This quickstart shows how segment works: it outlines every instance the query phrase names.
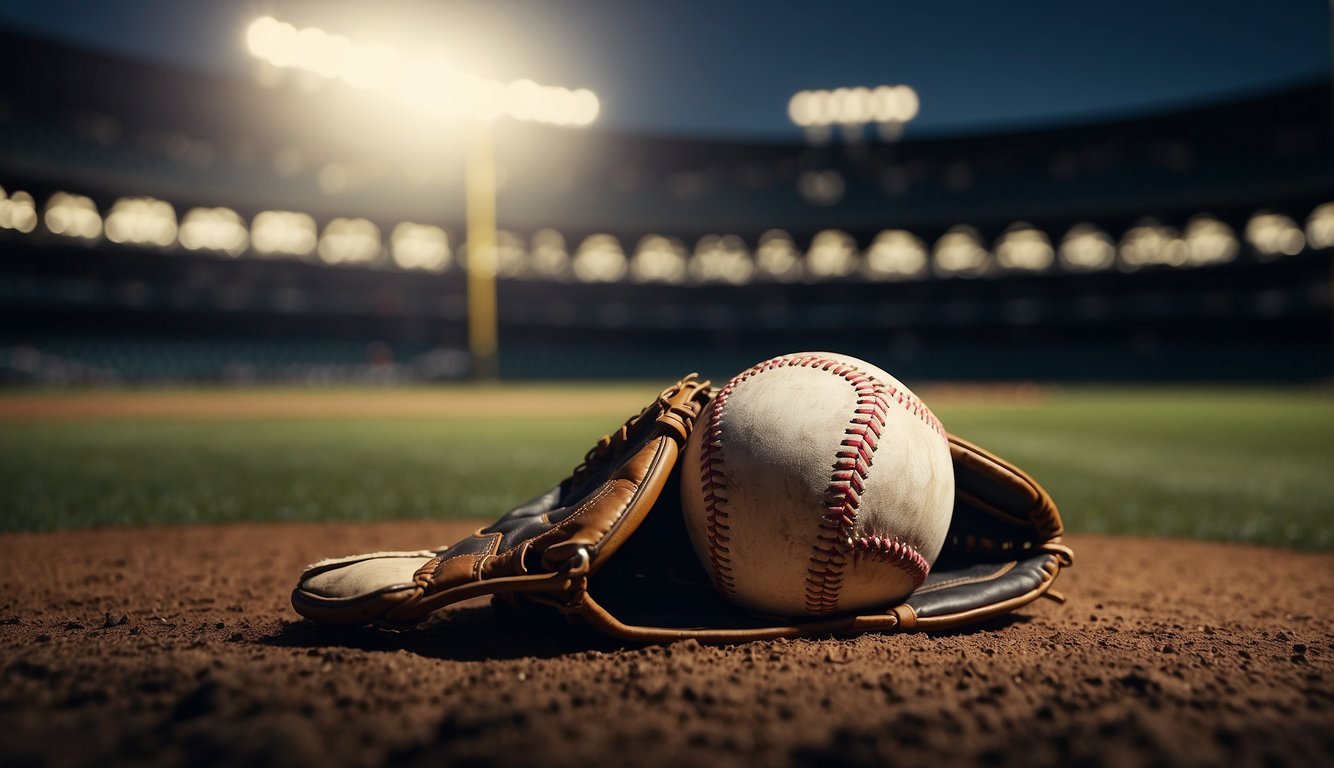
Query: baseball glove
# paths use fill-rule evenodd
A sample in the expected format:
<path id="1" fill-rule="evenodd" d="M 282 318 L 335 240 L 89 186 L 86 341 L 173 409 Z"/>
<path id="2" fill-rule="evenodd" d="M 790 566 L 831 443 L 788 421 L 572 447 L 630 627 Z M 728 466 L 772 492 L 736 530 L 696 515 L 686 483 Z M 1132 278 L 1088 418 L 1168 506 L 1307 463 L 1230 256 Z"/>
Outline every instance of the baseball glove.
<path id="1" fill-rule="evenodd" d="M 683 522 L 676 471 L 682 447 L 710 396 L 709 383 L 690 375 L 666 390 L 612 435 L 603 437 L 567 479 L 463 540 L 438 550 L 374 553 L 322 561 L 305 569 L 291 598 L 297 613 L 319 622 L 410 629 L 441 608 L 469 598 L 490 594 L 521 610 L 552 610 L 610 635 L 633 641 L 664 642 L 687 638 L 718 642 L 874 631 L 930 631 L 956 628 L 1010 612 L 1044 595 L 1062 599 L 1049 589 L 1062 567 L 1072 564 L 1072 550 L 1060 542 L 1064 527 L 1052 499 L 1032 478 L 1011 464 L 963 440 L 950 436 L 957 497 L 945 548 L 924 583 L 899 604 L 873 612 L 800 621 L 748 615 L 718 594 L 691 547 Z"/>

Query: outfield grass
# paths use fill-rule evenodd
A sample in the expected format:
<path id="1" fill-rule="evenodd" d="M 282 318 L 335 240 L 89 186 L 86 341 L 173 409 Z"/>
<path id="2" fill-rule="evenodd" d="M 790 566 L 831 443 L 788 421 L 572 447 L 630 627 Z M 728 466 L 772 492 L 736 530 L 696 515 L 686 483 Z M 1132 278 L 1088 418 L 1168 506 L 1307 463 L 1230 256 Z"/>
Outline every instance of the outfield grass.
<path id="1" fill-rule="evenodd" d="M 546 414 L 515 419 L 478 410 L 466 414 L 323 419 L 221 418 L 133 417 L 23 420 L 0 424 L 0 530 L 45 530 L 104 525 L 291 520 L 368 520 L 451 517 L 490 518 L 562 478 L 597 437 L 621 423 L 627 391 L 607 389 L 607 413 Z M 1048 392 L 1033 401 L 947 396 L 928 401 L 951 430 L 1008 457 L 1035 475 L 1056 497 L 1071 531 L 1165 535 L 1257 542 L 1308 549 L 1334 549 L 1334 399 L 1327 394 L 1288 390 L 1158 390 L 1076 390 Z"/>
<path id="2" fill-rule="evenodd" d="M 996 451 L 1029 471 L 1045 485 L 1061 507 L 1068 528 L 1074 532 L 1132 533 L 1253 542 L 1320 550 L 1334 549 L 1334 400 L 1327 392 L 1178 390 L 1068 391 L 1027 410 L 986 407 L 942 407 L 936 410 L 949 429 Z"/>

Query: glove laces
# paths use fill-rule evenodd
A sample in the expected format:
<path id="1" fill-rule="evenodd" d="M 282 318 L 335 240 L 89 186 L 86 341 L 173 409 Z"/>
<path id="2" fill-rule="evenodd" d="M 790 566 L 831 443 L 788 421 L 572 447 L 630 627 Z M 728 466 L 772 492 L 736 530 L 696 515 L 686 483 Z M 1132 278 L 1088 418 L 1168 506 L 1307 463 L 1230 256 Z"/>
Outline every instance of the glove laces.
<path id="1" fill-rule="evenodd" d="M 696 392 L 709 386 L 709 381 L 698 381 L 698 373 L 690 373 L 675 384 L 666 388 L 659 393 L 655 401 L 630 418 L 615 432 L 602 436 L 592 448 L 587 451 L 582 461 L 573 471 L 567 481 L 568 484 L 574 484 L 603 468 L 608 460 L 622 455 L 625 446 L 638 440 L 649 427 L 663 414 L 673 414 L 689 424 L 698 413 L 698 407 L 692 408 L 687 405 Z M 682 394 L 688 392 L 690 396 L 682 404 Z"/>

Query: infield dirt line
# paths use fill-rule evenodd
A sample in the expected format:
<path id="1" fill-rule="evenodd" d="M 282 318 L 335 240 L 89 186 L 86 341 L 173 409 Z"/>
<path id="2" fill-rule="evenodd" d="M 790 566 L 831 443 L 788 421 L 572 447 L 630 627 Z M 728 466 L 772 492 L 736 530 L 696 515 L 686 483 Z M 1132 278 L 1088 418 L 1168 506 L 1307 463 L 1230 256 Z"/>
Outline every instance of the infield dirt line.
<path id="1" fill-rule="evenodd" d="M 653 386 L 574 388 L 527 387 L 482 389 L 452 388 L 436 390 L 336 391 L 287 390 L 235 391 L 136 391 L 0 395 L 0 422 L 72 421 L 76 420 L 273 419 L 487 418 L 505 417 L 544 418 L 595 417 L 636 412 L 650 401 L 657 391 Z"/>

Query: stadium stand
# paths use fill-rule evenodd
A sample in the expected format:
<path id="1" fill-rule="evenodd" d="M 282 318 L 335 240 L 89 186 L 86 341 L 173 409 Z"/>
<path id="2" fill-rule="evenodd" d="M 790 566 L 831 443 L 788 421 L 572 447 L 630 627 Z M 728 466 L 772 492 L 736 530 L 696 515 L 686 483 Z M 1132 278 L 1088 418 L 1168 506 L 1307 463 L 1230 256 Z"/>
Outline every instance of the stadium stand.
<path id="1" fill-rule="evenodd" d="M 550 126 L 499 124 L 500 286 L 501 373 L 508 378 L 675 376 L 694 368 L 720 376 L 773 353 L 829 347 L 879 361 L 909 380 L 1321 380 L 1334 374 L 1330 249 L 1334 240 L 1334 158 L 1328 81 L 1163 115 L 1003 134 L 886 142 L 765 144 L 565 131 Z M 461 153 L 450 135 L 400 142 L 330 118 L 318 88 L 299 81 L 270 83 L 163 69 L 0 31 L 0 68 L 15 74 L 0 81 L 0 373 L 9 382 L 392 381 L 455 378 L 467 375 Z"/>

